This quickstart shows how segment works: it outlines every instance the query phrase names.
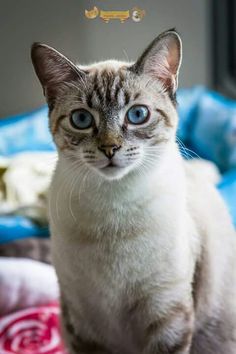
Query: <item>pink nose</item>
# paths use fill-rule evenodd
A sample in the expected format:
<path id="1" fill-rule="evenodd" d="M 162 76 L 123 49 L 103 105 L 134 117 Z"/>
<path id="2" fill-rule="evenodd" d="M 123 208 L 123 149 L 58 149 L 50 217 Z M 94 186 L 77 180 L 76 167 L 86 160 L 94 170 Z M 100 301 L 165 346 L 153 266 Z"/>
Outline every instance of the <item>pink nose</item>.
<path id="1" fill-rule="evenodd" d="M 121 148 L 121 146 L 115 145 L 101 145 L 101 146 L 97 148 L 104 153 L 106 157 L 107 156 L 110 160 L 115 154 L 115 152 Z"/>

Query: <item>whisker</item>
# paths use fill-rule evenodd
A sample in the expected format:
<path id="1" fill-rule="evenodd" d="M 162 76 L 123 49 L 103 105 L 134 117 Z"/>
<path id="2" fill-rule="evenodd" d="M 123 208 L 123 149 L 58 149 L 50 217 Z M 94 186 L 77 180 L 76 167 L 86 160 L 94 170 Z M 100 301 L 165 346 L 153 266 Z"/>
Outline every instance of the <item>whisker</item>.
<path id="1" fill-rule="evenodd" d="M 83 177 L 79 188 L 78 198 L 80 201 L 81 194 L 84 184 L 85 183 L 88 176 L 89 176 L 90 171 L 88 168 L 85 172 Z"/>
<path id="2" fill-rule="evenodd" d="M 69 196 L 69 210 L 71 215 L 75 222 L 77 222 L 77 219 L 73 212 L 72 205 L 72 197 L 74 189 L 75 186 L 77 181 L 78 177 L 76 174 L 73 180 L 72 180 L 70 193 Z"/>
<path id="3" fill-rule="evenodd" d="M 176 137 L 176 138 L 180 151 L 186 159 L 191 158 L 191 159 L 195 157 L 199 158 L 200 160 L 201 158 L 198 154 L 191 150 L 187 148 L 181 140 L 180 138 Z"/>
<path id="4" fill-rule="evenodd" d="M 70 166 L 70 170 L 65 170 L 62 177 L 63 180 L 61 185 L 58 191 L 57 192 L 55 203 L 56 212 L 56 216 L 59 222 L 59 198 L 62 192 L 68 183 L 69 183 L 68 178 L 68 174 L 74 171 L 76 171 L 76 169 L 78 166 L 78 161 L 74 161 Z M 79 163 L 82 164 L 82 162 Z"/>

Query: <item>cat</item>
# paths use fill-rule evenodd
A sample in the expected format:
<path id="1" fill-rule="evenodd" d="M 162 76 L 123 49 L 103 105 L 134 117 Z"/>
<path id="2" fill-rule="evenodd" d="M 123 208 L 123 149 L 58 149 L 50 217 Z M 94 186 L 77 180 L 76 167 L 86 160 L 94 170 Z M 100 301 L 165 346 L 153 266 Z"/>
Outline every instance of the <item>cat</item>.
<path id="1" fill-rule="evenodd" d="M 42 85 L 49 108 L 50 129 L 57 148 L 59 157 L 51 185 L 49 201 L 50 226 L 52 237 L 52 255 L 59 281 L 61 296 L 62 322 L 64 337 L 71 354 L 188 354 L 236 354 L 236 235 L 226 207 L 212 183 L 203 178 L 199 172 L 183 160 L 176 143 L 176 132 L 178 121 L 175 96 L 182 57 L 182 40 L 174 29 L 161 34 L 152 41 L 136 62 L 109 60 L 87 65 L 76 65 L 56 50 L 44 44 L 36 43 L 32 45 L 32 60 L 37 75 Z"/>

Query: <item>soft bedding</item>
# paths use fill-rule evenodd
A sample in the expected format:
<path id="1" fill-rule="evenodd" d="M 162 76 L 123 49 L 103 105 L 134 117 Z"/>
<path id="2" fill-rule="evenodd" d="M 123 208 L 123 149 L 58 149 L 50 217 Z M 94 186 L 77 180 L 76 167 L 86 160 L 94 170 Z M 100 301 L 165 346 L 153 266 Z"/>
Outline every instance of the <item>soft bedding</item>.
<path id="1" fill-rule="evenodd" d="M 54 268 L 50 265 L 37 261 L 25 258 L 5 257 L 0 257 L 0 316 L 2 316 L 12 312 L 34 306 L 45 305 L 54 301 L 58 301 L 59 297 L 59 293 L 57 280 Z"/>
<path id="2" fill-rule="evenodd" d="M 1 318 L 0 319 L 0 354 L 68 354 L 63 346 L 61 338 L 61 333 L 59 319 L 59 307 L 57 302 L 46 306 L 42 306 L 34 307 L 19 311 Z"/>

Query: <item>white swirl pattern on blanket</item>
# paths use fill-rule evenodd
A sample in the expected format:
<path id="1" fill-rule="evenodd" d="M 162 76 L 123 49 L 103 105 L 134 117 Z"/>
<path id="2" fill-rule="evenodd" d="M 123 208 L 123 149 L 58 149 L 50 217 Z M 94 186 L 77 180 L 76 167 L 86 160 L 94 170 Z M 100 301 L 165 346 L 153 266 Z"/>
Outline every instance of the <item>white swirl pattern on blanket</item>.
<path id="1" fill-rule="evenodd" d="M 4 317 L 0 319 L 0 353 L 3 354 L 59 354 L 66 354 L 66 351 L 63 346 L 61 339 L 59 324 L 59 308 L 57 304 L 55 304 L 48 306 L 36 307 L 24 310 L 18 312 Z"/>

